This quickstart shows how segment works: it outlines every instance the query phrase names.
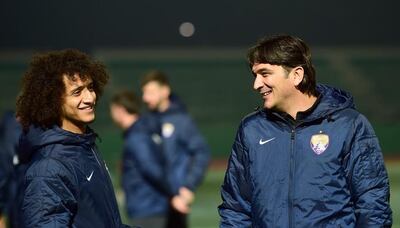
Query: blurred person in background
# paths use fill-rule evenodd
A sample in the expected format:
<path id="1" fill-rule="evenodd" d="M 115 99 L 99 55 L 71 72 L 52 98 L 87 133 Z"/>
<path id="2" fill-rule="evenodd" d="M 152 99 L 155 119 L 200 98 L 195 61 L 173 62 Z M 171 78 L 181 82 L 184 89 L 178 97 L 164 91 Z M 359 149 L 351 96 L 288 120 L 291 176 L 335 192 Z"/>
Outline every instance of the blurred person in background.
<path id="1" fill-rule="evenodd" d="M 142 99 L 150 111 L 149 115 L 156 119 L 159 123 L 161 127 L 161 133 L 163 144 L 163 148 L 167 170 L 171 170 L 168 174 L 168 180 L 173 192 L 179 192 L 180 195 L 172 198 L 168 218 L 167 227 L 172 228 L 187 227 L 187 215 L 189 212 L 189 205 L 194 201 L 194 192 L 201 182 L 204 176 L 208 166 L 210 154 L 208 146 L 196 126 L 194 122 L 187 112 L 185 108 L 176 95 L 172 94 L 170 85 L 167 77 L 163 72 L 157 71 L 151 71 L 144 76 L 141 83 L 142 91 Z M 183 211 L 176 210 L 176 208 L 188 208 Z"/>
<path id="2" fill-rule="evenodd" d="M 0 123 L 0 217 L 2 217 L 0 224 L 0 228 L 6 227 L 4 216 L 7 217 L 8 227 L 15 228 L 19 227 L 18 212 L 18 203 L 22 200 L 21 187 L 21 183 L 23 180 L 26 165 L 21 165 L 17 154 L 19 141 L 20 136 L 22 132 L 21 126 L 18 121 L 13 111 L 6 111 L 2 117 Z"/>
<path id="3" fill-rule="evenodd" d="M 378 140 L 368 120 L 355 109 L 352 96 L 345 91 L 324 85 L 316 84 L 315 71 L 311 61 L 311 54 L 307 45 L 300 38 L 284 35 L 263 38 L 248 52 L 248 62 L 254 78 L 254 88 L 262 97 L 264 107 L 242 119 L 234 142 L 221 192 L 223 201 L 219 208 L 221 219 L 220 227 L 361 227 L 392 227 L 392 214 L 389 202 L 389 181 Z"/>
<path id="4" fill-rule="evenodd" d="M 122 185 L 125 195 L 125 204 L 127 212 L 132 224 L 143 227 L 162 228 L 166 227 L 167 218 L 169 209 L 169 200 L 179 193 L 171 191 L 167 179 L 167 175 L 168 171 L 166 166 L 162 149 L 162 141 L 158 124 L 145 116 L 140 115 L 140 99 L 136 97 L 134 93 L 129 91 L 121 91 L 112 96 L 110 107 L 110 113 L 113 120 L 123 131 L 124 145 L 123 144 L 122 171 Z M 186 204 L 184 209 L 178 208 L 178 210 L 187 211 Z"/>
<path id="5" fill-rule="evenodd" d="M 93 60 L 87 55 L 77 50 L 69 49 L 58 51 L 52 51 L 34 56 L 23 78 L 21 93 L 17 100 L 16 112 L 23 129 L 23 134 L 20 141 L 19 155 L 20 161 L 29 164 L 25 175 L 23 189 L 23 202 L 20 206 L 22 227 L 101 227 L 108 228 L 125 227 L 121 222 L 120 216 L 112 184 L 107 168 L 97 149 L 96 142 L 97 134 L 87 125 L 95 120 L 95 108 L 109 77 L 103 64 Z"/>

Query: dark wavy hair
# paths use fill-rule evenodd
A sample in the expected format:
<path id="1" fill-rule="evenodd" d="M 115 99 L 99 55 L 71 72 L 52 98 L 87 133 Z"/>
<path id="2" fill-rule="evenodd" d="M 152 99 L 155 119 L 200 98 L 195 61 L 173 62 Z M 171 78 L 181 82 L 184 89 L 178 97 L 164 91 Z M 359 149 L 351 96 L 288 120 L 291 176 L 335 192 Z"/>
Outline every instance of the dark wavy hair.
<path id="1" fill-rule="evenodd" d="M 275 35 L 277 36 L 265 37 L 258 41 L 256 45 L 250 48 L 248 52 L 247 58 L 250 69 L 252 68 L 255 63 L 267 63 L 273 65 L 279 65 L 289 72 L 292 68 L 300 66 L 304 68 L 304 76 L 302 82 L 296 87 L 303 93 L 316 96 L 317 95 L 316 86 L 316 75 L 314 67 L 311 60 L 311 53 L 308 46 L 304 41 L 297 37 L 286 35 Z"/>
<path id="2" fill-rule="evenodd" d="M 161 85 L 170 87 L 170 84 L 167 75 L 163 72 L 159 70 L 152 70 L 145 74 L 141 81 L 141 86 L 142 88 L 147 84 L 150 82 L 156 82 L 160 84 Z"/>
<path id="3" fill-rule="evenodd" d="M 135 93 L 131 91 L 123 90 L 124 91 L 120 91 L 115 94 L 114 95 L 111 100 L 111 104 L 115 104 L 123 107 L 128 113 L 133 114 L 140 114 L 140 108 L 141 102 L 139 98 L 137 97 Z"/>
<path id="4" fill-rule="evenodd" d="M 61 120 L 63 97 L 65 94 L 65 87 L 63 79 L 64 75 L 73 81 L 77 79 L 76 75 L 83 81 L 91 78 L 93 82 L 93 88 L 96 94 L 96 100 L 101 96 L 105 85 L 108 82 L 109 76 L 103 64 L 93 60 L 86 54 L 74 49 L 64 49 L 66 50 L 55 51 L 34 55 L 27 71 L 24 75 L 22 81 L 22 87 L 16 103 L 16 113 L 24 130 L 27 130 L 31 124 L 45 128 L 50 128 L 53 124 L 61 125 Z"/>

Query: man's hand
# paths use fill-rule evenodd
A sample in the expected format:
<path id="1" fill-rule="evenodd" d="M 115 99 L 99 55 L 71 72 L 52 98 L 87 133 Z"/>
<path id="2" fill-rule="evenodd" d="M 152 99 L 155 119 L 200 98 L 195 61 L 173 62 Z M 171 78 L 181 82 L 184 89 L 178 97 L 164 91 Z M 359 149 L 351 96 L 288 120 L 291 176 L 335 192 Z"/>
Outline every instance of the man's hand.
<path id="1" fill-rule="evenodd" d="M 192 204 L 194 200 L 194 193 L 192 191 L 185 187 L 181 187 L 179 190 L 179 193 L 181 197 L 185 200 L 188 205 Z"/>
<path id="2" fill-rule="evenodd" d="M 180 195 L 177 195 L 173 197 L 171 201 L 171 204 L 174 209 L 183 214 L 188 214 L 190 210 L 190 209 L 184 198 Z"/>
<path id="3" fill-rule="evenodd" d="M 186 214 L 190 212 L 190 205 L 194 200 L 194 194 L 192 191 L 185 187 L 181 187 L 179 190 L 179 195 L 174 196 L 171 201 L 171 203 L 174 209 L 181 213 Z"/>

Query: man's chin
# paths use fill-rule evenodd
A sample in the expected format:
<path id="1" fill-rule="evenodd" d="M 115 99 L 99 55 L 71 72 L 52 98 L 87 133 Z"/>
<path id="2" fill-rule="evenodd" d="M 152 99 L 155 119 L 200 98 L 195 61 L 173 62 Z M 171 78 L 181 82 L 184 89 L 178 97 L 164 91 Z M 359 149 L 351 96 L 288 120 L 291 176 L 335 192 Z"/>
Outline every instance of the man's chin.
<path id="1" fill-rule="evenodd" d="M 156 111 L 157 109 L 157 107 L 155 106 L 148 106 L 148 109 L 151 111 Z"/>
<path id="2" fill-rule="evenodd" d="M 263 106 L 265 109 L 271 109 L 272 108 L 270 104 L 266 101 L 264 101 Z"/>
<path id="3" fill-rule="evenodd" d="M 94 122 L 95 121 L 95 117 L 93 114 L 93 117 L 88 117 L 84 119 L 81 120 L 82 124 L 89 124 Z"/>
<path id="4" fill-rule="evenodd" d="M 85 123 L 88 124 L 93 123 L 95 120 L 95 118 L 93 118 L 89 120 Z"/>

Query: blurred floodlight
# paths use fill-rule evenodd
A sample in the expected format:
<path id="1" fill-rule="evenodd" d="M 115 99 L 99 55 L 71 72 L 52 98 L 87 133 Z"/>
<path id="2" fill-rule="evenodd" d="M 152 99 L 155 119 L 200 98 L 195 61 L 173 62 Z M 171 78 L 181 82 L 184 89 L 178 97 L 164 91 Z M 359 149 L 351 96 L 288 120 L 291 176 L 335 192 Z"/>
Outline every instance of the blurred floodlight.
<path id="1" fill-rule="evenodd" d="M 193 24 L 189 22 L 185 22 L 183 23 L 179 26 L 179 30 L 180 34 L 184 37 L 190 37 L 194 34 L 195 30 L 195 28 Z"/>

